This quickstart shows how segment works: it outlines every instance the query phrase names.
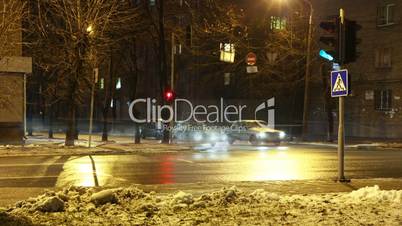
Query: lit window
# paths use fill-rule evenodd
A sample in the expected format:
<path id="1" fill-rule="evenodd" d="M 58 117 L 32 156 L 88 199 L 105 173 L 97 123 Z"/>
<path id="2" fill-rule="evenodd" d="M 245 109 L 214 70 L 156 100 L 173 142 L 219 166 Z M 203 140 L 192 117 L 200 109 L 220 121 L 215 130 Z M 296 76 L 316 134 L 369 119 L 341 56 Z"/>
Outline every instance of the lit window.
<path id="1" fill-rule="evenodd" d="M 377 25 L 380 26 L 386 26 L 394 24 L 394 14 L 395 4 L 387 4 L 385 5 L 379 6 L 377 10 Z"/>
<path id="2" fill-rule="evenodd" d="M 230 43 L 220 43 L 220 60 L 224 62 L 233 63 L 235 59 L 235 49 L 234 44 Z"/>
<path id="3" fill-rule="evenodd" d="M 156 0 L 149 0 L 149 5 L 151 6 L 155 6 L 156 4 Z"/>
<path id="4" fill-rule="evenodd" d="M 270 29 L 273 30 L 282 30 L 286 28 L 286 18 L 282 17 L 275 16 L 271 16 L 270 21 L 271 25 L 270 23 Z"/>
<path id="5" fill-rule="evenodd" d="M 121 89 L 122 86 L 121 82 L 121 78 L 118 78 L 116 84 L 116 88 L 117 90 Z"/>
<path id="6" fill-rule="evenodd" d="M 104 89 L 104 78 L 101 78 L 99 82 L 100 89 Z"/>

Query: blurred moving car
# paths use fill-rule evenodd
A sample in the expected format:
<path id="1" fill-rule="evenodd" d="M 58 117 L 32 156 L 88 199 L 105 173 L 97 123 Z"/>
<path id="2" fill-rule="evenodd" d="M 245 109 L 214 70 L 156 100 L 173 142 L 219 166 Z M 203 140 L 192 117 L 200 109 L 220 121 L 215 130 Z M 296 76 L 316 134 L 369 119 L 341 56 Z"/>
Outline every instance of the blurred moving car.
<path id="1" fill-rule="evenodd" d="M 259 120 L 242 120 L 232 124 L 231 128 L 228 133 L 228 141 L 231 145 L 236 141 L 249 141 L 251 144 L 256 145 L 262 143 L 272 143 L 279 146 L 282 141 L 286 138 L 286 132 L 269 128 L 266 122 Z"/>
<path id="2" fill-rule="evenodd" d="M 173 132 L 173 139 L 176 141 L 194 142 L 199 142 L 203 140 L 204 140 L 205 135 L 203 130 L 204 126 L 203 124 L 197 124 L 185 122 L 186 123 L 180 122 L 175 125 Z"/>
<path id="3" fill-rule="evenodd" d="M 187 123 L 177 123 L 173 132 L 173 137 L 174 141 L 184 142 L 201 143 L 211 144 L 213 147 L 216 143 L 228 140 L 227 139 L 227 135 L 217 126 L 211 125 L 207 125 L 203 123 L 191 123 L 185 122 Z"/>
<path id="4" fill-rule="evenodd" d="M 144 139 L 147 138 L 162 139 L 163 135 L 163 124 L 160 119 L 158 122 L 145 123 L 141 125 L 141 130 L 140 128 L 141 133 L 141 137 Z"/>

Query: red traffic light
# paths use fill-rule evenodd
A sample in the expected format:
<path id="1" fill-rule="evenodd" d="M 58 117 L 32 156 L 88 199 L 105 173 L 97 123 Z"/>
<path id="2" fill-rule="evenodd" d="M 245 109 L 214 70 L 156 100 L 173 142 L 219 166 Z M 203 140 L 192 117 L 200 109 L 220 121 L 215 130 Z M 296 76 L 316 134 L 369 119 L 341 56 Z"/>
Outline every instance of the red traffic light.
<path id="1" fill-rule="evenodd" d="M 164 92 L 164 97 L 165 101 L 170 102 L 172 102 L 176 97 L 176 95 L 174 91 L 170 89 L 166 89 Z"/>

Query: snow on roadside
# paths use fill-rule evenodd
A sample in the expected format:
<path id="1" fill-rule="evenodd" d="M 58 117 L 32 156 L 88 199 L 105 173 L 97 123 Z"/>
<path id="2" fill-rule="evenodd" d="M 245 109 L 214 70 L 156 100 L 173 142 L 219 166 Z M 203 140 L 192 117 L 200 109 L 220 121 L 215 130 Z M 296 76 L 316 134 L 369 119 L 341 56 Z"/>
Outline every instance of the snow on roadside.
<path id="1" fill-rule="evenodd" d="M 38 197 L 18 202 L 16 206 L 6 210 L 9 215 L 15 217 L 29 217 L 33 223 L 47 225 L 199 225 L 266 225 L 275 224 L 342 225 L 372 224 L 377 225 L 402 225 L 402 190 L 384 191 L 377 186 L 364 188 L 348 193 L 336 193 L 305 195 L 280 195 L 259 189 L 249 193 L 243 192 L 234 186 L 196 197 L 191 194 L 180 191 L 174 194 L 163 195 L 152 192 L 145 192 L 135 187 L 98 190 L 94 188 L 70 187 L 58 192 L 50 191 Z"/>

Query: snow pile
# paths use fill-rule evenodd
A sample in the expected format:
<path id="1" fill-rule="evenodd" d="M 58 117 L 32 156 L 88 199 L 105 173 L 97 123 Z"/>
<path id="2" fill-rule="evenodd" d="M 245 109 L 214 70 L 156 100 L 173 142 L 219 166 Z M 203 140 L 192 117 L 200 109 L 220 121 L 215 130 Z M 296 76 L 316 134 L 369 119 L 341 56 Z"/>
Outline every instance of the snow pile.
<path id="1" fill-rule="evenodd" d="M 117 203 L 117 197 L 115 193 L 115 190 L 111 189 L 107 189 L 109 190 L 104 190 L 94 194 L 93 193 L 90 199 L 91 202 L 98 206 L 108 203 Z"/>
<path id="2" fill-rule="evenodd" d="M 346 196 L 357 202 L 364 200 L 369 200 L 377 202 L 382 201 L 389 201 L 397 203 L 402 203 L 402 190 L 396 191 L 398 190 L 392 190 L 388 191 L 380 190 L 379 186 L 377 185 L 376 185 L 372 187 L 365 187 L 355 191 L 353 191 L 349 194 Z"/>
<path id="3" fill-rule="evenodd" d="M 234 186 L 229 188 L 223 188 L 218 191 L 203 194 L 197 197 L 192 194 L 181 191 L 171 194 L 160 195 L 155 192 L 145 192 L 135 187 L 99 190 L 94 188 L 70 187 L 58 192 L 50 191 L 38 197 L 19 202 L 13 207 L 7 210 L 7 215 L 16 218 L 27 216 L 34 224 L 55 225 L 199 225 L 245 225 L 296 224 L 319 225 L 354 225 L 359 224 L 402 225 L 402 208 L 401 191 L 381 191 L 378 186 L 363 188 L 350 193 L 341 193 L 306 195 L 280 195 L 259 189 L 252 192 L 244 192 Z"/>

